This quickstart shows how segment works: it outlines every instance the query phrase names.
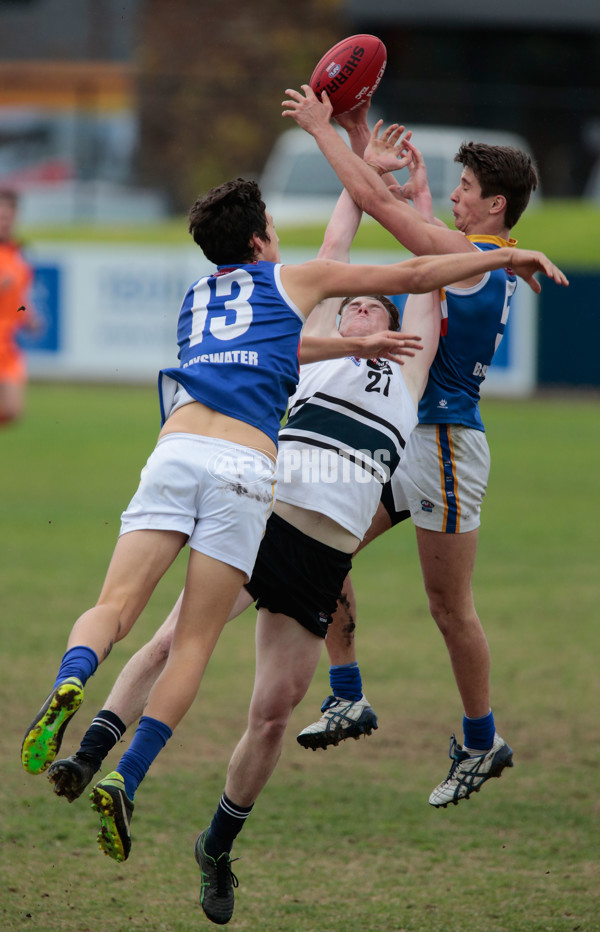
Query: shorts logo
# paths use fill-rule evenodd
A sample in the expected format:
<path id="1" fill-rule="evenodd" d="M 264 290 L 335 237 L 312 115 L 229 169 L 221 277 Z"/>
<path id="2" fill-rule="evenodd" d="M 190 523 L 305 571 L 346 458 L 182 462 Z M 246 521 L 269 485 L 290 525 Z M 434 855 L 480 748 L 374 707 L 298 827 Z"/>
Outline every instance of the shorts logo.
<path id="1" fill-rule="evenodd" d="M 421 499 L 421 510 L 425 512 L 431 513 L 434 508 L 434 504 L 426 499 Z"/>
<path id="2" fill-rule="evenodd" d="M 254 453 L 250 449 L 238 451 L 223 450 L 212 455 L 207 465 L 208 471 L 213 478 L 230 483 L 241 483 L 245 486 L 266 481 L 273 482 L 275 475 L 275 467 L 272 461 L 266 454 Z"/>

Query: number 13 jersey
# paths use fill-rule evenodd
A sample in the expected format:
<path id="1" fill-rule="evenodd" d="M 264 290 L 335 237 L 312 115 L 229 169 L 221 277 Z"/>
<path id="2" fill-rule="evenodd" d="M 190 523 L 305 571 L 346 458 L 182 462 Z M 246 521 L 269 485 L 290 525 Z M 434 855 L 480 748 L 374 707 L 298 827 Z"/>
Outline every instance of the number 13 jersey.
<path id="1" fill-rule="evenodd" d="M 191 398 L 212 409 L 256 427 L 266 433 L 277 445 L 280 423 L 286 411 L 289 396 L 297 385 L 299 372 L 298 351 L 304 315 L 285 292 L 280 278 L 281 263 L 259 262 L 234 266 L 220 266 L 213 275 L 202 278 L 190 287 L 181 306 L 178 323 L 179 366 L 161 370 L 159 374 L 159 397 L 163 424 L 173 409 L 173 401 L 178 387 L 182 386 Z"/>

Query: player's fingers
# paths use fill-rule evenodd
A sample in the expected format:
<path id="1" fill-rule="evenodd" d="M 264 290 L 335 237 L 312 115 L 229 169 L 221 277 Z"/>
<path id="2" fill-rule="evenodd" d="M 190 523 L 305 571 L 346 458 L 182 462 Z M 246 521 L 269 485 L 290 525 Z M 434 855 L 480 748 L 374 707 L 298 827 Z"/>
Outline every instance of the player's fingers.
<path id="1" fill-rule="evenodd" d="M 395 132 L 398 127 L 398 124 L 390 124 L 386 129 L 382 135 L 381 139 L 387 142 L 390 138 Z"/>
<path id="2" fill-rule="evenodd" d="M 562 285 L 567 286 L 569 285 L 569 281 L 565 274 L 557 267 L 553 265 L 553 278 L 555 282 Z"/>
<path id="3" fill-rule="evenodd" d="M 541 291 L 541 286 L 533 274 L 525 278 L 525 280 L 532 290 L 538 295 Z"/>
<path id="4" fill-rule="evenodd" d="M 398 124 L 392 124 L 389 128 L 390 130 L 394 130 L 392 134 L 398 136 L 403 134 L 405 129 L 404 125 Z"/>

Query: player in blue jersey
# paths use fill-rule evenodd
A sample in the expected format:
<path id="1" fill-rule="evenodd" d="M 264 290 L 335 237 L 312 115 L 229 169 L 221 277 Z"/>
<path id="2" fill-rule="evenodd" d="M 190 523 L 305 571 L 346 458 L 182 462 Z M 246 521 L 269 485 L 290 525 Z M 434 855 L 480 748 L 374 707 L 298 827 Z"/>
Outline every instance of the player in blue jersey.
<path id="1" fill-rule="evenodd" d="M 416 530 L 421 566 L 431 612 L 445 640 L 464 710 L 462 747 L 452 735 L 450 747 L 451 768 L 447 778 L 433 790 L 428 801 L 436 807 L 458 802 L 512 763 L 512 750 L 496 731 L 490 703 L 490 651 L 474 603 L 471 584 L 476 554 L 481 507 L 488 480 L 490 456 L 479 408 L 480 386 L 504 332 L 517 279 L 509 267 L 481 276 L 456 277 L 442 293 L 442 323 L 439 346 L 419 409 L 419 424 L 411 436 L 398 473 Z M 425 166 L 416 161 L 410 188 L 402 193 L 419 198 L 419 211 L 394 193 L 381 177 L 398 168 L 397 159 L 412 146 L 402 138 L 403 127 L 393 124 L 379 136 L 381 121 L 376 125 L 362 159 L 352 153 L 331 124 L 331 107 L 326 97 L 320 102 L 309 87 L 303 84 L 302 91 L 288 90 L 282 115 L 289 116 L 312 135 L 356 203 L 397 237 L 398 241 L 416 255 L 450 253 L 457 255 L 493 251 L 517 243 L 509 236 L 537 185 L 537 173 L 529 155 L 516 148 L 470 143 L 461 146 L 455 160 L 463 165 L 459 186 L 451 194 L 456 231 L 435 220 L 427 193 Z M 326 709 L 323 718 L 308 729 L 317 736 L 329 726 Z M 354 652 L 347 650 L 349 664 Z"/>
<path id="2" fill-rule="evenodd" d="M 161 579 L 185 545 L 189 544 L 187 575 L 168 662 L 151 690 L 136 732 L 117 769 L 94 787 L 94 801 L 103 825 L 100 839 L 103 850 L 118 861 L 128 857 L 134 794 L 150 766 L 195 698 L 210 656 L 244 583 L 250 576 L 273 502 L 278 428 L 297 377 L 298 342 L 304 319 L 321 300 L 339 295 L 427 293 L 442 287 L 458 273 L 473 275 L 511 263 L 538 290 L 533 274 L 540 269 L 562 283 L 565 277 L 544 255 L 506 248 L 495 254 L 422 257 L 387 266 L 355 265 L 320 259 L 298 265 L 281 265 L 275 229 L 255 183 L 238 178 L 213 189 L 194 204 L 190 213 L 190 233 L 217 270 L 192 285 L 183 303 L 178 326 L 180 368 L 163 370 L 159 379 L 162 425 L 157 444 L 142 471 L 139 488 L 122 516 L 121 530 L 97 604 L 81 615 L 74 624 L 52 690 L 26 732 L 21 749 L 22 765 L 31 774 L 43 773 L 54 760 L 67 725 L 83 700 L 84 684 L 110 652 L 114 643 L 127 635 Z"/>

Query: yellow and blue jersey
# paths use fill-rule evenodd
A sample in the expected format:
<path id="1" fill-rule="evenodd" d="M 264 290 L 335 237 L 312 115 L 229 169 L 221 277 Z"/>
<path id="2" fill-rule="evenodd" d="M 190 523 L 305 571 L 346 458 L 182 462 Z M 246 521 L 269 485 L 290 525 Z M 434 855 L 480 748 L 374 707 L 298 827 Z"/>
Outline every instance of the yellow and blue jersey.
<path id="1" fill-rule="evenodd" d="M 419 422 L 433 424 L 458 424 L 484 431 L 484 427 L 479 410 L 480 388 L 504 333 L 509 315 L 511 300 L 517 285 L 516 275 L 509 268 L 486 272 L 478 284 L 469 288 L 457 288 L 447 287 L 441 290 L 442 317 L 439 346 L 430 370 L 428 382 L 419 405 Z M 484 251 L 514 244 L 496 236 L 473 235 L 468 237 L 480 250 Z"/>

